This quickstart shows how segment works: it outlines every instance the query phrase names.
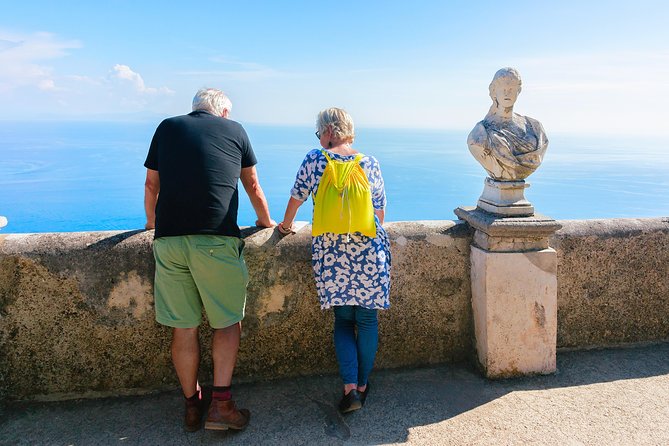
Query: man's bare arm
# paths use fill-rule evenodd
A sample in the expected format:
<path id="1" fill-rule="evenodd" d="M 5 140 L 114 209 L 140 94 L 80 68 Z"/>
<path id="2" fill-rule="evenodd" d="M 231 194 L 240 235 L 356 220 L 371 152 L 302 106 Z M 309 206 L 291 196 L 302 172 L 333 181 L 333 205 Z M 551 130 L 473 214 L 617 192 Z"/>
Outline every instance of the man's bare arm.
<path id="1" fill-rule="evenodd" d="M 249 198 L 257 216 L 256 226 L 271 227 L 276 226 L 276 223 L 271 219 L 269 211 L 268 204 L 263 191 L 260 185 L 258 175 L 255 166 L 242 168 L 241 171 L 240 179 Z"/>
<path id="2" fill-rule="evenodd" d="M 145 229 L 155 229 L 155 210 L 160 188 L 160 181 L 159 172 L 155 170 L 147 169 L 147 173 L 145 183 L 144 204 L 146 216 L 146 220 Z"/>

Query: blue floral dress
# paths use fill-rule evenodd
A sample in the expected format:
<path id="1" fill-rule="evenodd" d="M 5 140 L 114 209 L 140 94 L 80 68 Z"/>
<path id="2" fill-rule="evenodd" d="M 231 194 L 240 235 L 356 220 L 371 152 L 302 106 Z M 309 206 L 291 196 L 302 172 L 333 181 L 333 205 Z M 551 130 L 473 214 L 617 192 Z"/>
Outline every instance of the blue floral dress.
<path id="1" fill-rule="evenodd" d="M 321 308 L 326 309 L 332 306 L 357 305 L 371 309 L 385 309 L 389 307 L 390 276 L 391 262 L 390 246 L 387 234 L 375 215 L 377 236 L 372 238 L 356 233 L 350 235 L 327 233 L 312 238 L 312 264 Z M 290 196 L 304 203 L 310 195 L 315 196 L 327 161 L 321 150 L 312 150 L 305 157 L 298 171 Z M 385 209 L 386 199 L 383 180 L 378 162 L 374 157 L 364 156 L 360 163 L 370 182 L 374 209 Z M 328 151 L 329 156 L 336 160 L 351 161 L 356 155 L 343 156 Z"/>

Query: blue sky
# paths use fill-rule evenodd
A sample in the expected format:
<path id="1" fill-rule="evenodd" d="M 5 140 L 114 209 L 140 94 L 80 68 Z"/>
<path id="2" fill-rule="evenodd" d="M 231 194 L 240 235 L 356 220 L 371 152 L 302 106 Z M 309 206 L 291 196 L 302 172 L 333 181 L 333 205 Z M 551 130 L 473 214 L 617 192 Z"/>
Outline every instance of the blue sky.
<path id="1" fill-rule="evenodd" d="M 192 95 L 199 87 L 212 86 L 226 90 L 233 102 L 233 119 L 248 123 L 312 125 L 317 111 L 332 105 L 348 109 L 358 126 L 469 129 L 486 114 L 489 106 L 488 85 L 495 71 L 504 66 L 517 67 L 525 83 L 515 111 L 541 120 L 549 132 L 661 134 L 667 124 L 669 93 L 669 2 L 659 1 L 506 1 L 422 1 L 254 2 L 200 1 L 189 6 L 187 2 L 119 1 L 99 2 L 37 1 L 23 2 L 0 0 L 0 119 L 153 119 L 188 112 Z"/>

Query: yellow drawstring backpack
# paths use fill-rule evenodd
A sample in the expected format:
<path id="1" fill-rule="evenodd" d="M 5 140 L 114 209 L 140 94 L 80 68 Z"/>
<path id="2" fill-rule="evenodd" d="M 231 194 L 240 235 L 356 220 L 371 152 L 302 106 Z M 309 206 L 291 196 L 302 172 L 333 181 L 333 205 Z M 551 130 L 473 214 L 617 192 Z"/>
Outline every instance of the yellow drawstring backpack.
<path id="1" fill-rule="evenodd" d="M 325 150 L 321 150 L 328 162 L 321 178 L 314 200 L 312 236 L 317 236 L 327 232 L 339 234 L 349 234 L 357 232 L 369 237 L 376 237 L 376 227 L 371 196 L 371 188 L 366 174 L 360 165 L 360 161 L 364 155 L 360 153 L 351 161 L 340 161 L 331 159 Z"/>

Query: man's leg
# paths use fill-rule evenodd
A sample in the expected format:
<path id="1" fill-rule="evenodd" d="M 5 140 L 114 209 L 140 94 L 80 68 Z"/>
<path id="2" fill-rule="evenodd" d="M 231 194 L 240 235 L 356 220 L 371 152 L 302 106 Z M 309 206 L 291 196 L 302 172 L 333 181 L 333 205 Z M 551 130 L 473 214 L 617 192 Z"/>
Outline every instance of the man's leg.
<path id="1" fill-rule="evenodd" d="M 241 321 L 230 326 L 220 329 L 215 329 L 214 332 L 212 346 L 212 352 L 214 371 L 214 386 L 219 387 L 230 387 L 233 373 L 236 363 L 238 351 L 240 343 L 241 329 Z"/>
<path id="2" fill-rule="evenodd" d="M 200 358 L 198 334 L 197 326 L 201 323 L 202 305 L 196 285 L 189 269 L 184 249 L 185 235 L 181 237 L 167 237 L 155 239 L 153 246 L 156 263 L 156 269 L 154 285 L 156 318 L 157 322 L 173 328 L 171 349 L 172 359 L 185 399 L 185 429 L 192 432 L 201 428 L 201 394 L 198 390 L 197 378 Z"/>
<path id="3" fill-rule="evenodd" d="M 214 384 L 212 394 L 212 401 L 205 425 L 206 429 L 220 430 L 233 429 L 243 429 L 249 423 L 250 413 L 247 409 L 238 409 L 231 396 L 231 381 L 237 357 L 241 332 L 241 321 L 227 327 L 214 330 L 212 346 L 212 353 L 214 365 Z"/>
<path id="4" fill-rule="evenodd" d="M 192 328 L 173 328 L 173 335 L 171 349 L 173 363 L 185 397 L 188 398 L 193 396 L 198 390 L 198 384 L 197 379 L 200 360 L 200 354 L 198 334 L 198 327 Z"/>
<path id="5" fill-rule="evenodd" d="M 191 247 L 189 259 L 192 273 L 208 317 L 209 324 L 214 328 L 212 344 L 212 354 L 214 373 L 214 385 L 212 391 L 212 399 L 204 429 L 224 430 L 229 429 L 242 429 L 249 423 L 250 413 L 247 409 L 238 409 L 232 397 L 230 387 L 239 349 L 241 330 L 240 322 L 243 318 L 246 299 L 246 287 L 248 283 L 248 272 L 242 255 L 243 241 L 234 237 L 207 235 L 190 236 Z"/>

